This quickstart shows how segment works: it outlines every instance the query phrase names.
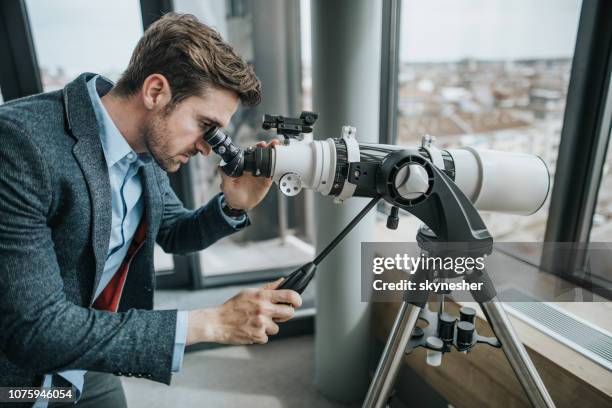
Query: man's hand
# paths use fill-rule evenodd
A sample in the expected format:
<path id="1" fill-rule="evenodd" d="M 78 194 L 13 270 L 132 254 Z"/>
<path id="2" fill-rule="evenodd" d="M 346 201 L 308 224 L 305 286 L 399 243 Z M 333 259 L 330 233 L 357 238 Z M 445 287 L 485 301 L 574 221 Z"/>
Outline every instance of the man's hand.
<path id="1" fill-rule="evenodd" d="M 280 278 L 259 288 L 245 289 L 216 308 L 194 310 L 189 312 L 188 325 L 187 345 L 203 342 L 211 342 L 227 344 L 240 344 L 267 343 L 268 336 L 277 334 L 279 330 L 277 323 L 286 321 L 293 317 L 295 308 L 300 307 L 302 302 L 300 295 L 295 291 L 286 289 L 280 290 L 274 290 L 284 280 Z"/>
<path id="2" fill-rule="evenodd" d="M 223 192 L 225 197 L 225 201 L 231 208 L 249 210 L 256 206 L 265 196 L 269 190 L 273 182 L 271 178 L 265 177 L 258 177 L 254 176 L 249 173 L 244 173 L 241 177 L 235 178 L 230 177 L 220 170 L 222 181 L 220 187 Z M 257 143 L 256 146 L 263 147 L 270 147 L 281 143 L 277 138 L 268 143 L 262 141 Z"/>

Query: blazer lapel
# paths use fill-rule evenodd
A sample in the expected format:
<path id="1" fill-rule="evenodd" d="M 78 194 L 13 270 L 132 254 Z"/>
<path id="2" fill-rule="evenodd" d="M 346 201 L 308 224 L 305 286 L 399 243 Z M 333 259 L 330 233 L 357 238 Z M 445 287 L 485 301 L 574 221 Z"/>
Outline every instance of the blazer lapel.
<path id="1" fill-rule="evenodd" d="M 73 153 L 82 170 L 87 183 L 91 206 L 91 234 L 95 264 L 95 276 L 89 305 L 93 304 L 95 291 L 101 277 L 106 260 L 111 230 L 112 212 L 111 197 L 109 175 L 100 140 L 98 126 L 86 86 L 86 82 L 95 74 L 83 74 L 65 87 L 63 93 L 67 124 L 70 131 L 77 141 L 73 148 Z"/>
<path id="2" fill-rule="evenodd" d="M 143 191 L 146 221 L 148 226 L 147 235 L 147 241 L 152 245 L 155 241 L 155 237 L 154 235 L 157 231 L 163 205 L 161 199 L 161 192 L 152 162 L 142 167 L 143 183 Z"/>

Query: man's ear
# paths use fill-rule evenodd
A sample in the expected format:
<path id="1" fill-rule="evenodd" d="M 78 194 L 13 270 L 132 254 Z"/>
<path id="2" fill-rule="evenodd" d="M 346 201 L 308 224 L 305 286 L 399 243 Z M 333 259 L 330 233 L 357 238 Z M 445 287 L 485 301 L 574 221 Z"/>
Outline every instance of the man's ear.
<path id="1" fill-rule="evenodd" d="M 172 96 L 170 86 L 168 81 L 162 74 L 150 74 L 143 82 L 141 96 L 142 94 L 142 101 L 145 108 L 150 111 L 165 108 L 167 104 L 171 102 Z"/>

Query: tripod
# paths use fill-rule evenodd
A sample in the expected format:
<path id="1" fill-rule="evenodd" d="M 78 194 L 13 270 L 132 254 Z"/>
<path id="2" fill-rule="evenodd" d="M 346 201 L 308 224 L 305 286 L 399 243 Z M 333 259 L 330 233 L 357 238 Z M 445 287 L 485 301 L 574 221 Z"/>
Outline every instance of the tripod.
<path id="1" fill-rule="evenodd" d="M 299 268 L 286 277 L 277 289 L 293 289 L 301 294 L 314 276 L 317 266 L 366 214 L 382 199 L 393 205 L 387 221 L 387 228 L 397 229 L 399 220 L 398 213 L 400 208 L 418 217 L 428 227 L 422 227 L 417 234 L 417 241 L 421 250 L 431 255 L 457 257 L 464 256 L 479 257 L 492 253 L 493 240 L 476 208 L 447 174 L 424 157 L 423 152 L 416 149 L 406 149 L 393 152 L 386 156 L 375 172 L 376 193 L 365 207 L 321 252 L 315 259 Z M 460 351 L 467 351 L 479 342 L 502 348 L 533 406 L 538 407 L 554 407 L 554 404 L 527 353 L 513 329 L 501 303 L 497 300 L 495 289 L 484 268 L 465 276 L 468 282 L 482 284 L 482 289 L 470 293 L 479 305 L 497 338 L 486 338 L 478 335 L 473 325 L 475 314 L 474 310 L 464 310 L 460 322 L 456 324 L 455 319 L 446 315 L 433 313 L 426 308 L 429 291 L 423 290 L 411 295 L 410 299 L 405 295 L 363 405 L 367 408 L 386 406 L 405 351 L 417 347 L 425 347 L 433 353 L 450 352 L 452 346 Z M 414 273 L 417 282 L 429 279 L 433 271 L 420 269 Z M 420 318 L 430 323 L 425 330 L 415 326 Z M 459 243 L 459 249 L 449 249 L 448 243 Z M 356 163 L 364 166 L 369 163 Z"/>
<path id="2" fill-rule="evenodd" d="M 470 308 L 461 308 L 460 322 L 456 325 L 454 317 L 449 319 L 449 315 L 442 312 L 444 293 L 440 303 L 441 307 L 437 314 L 429 310 L 427 303 L 430 291 L 424 290 L 405 298 L 401 304 L 367 394 L 363 406 L 369 408 L 381 408 L 387 406 L 393 386 L 401 365 L 403 355 L 410 352 L 417 347 L 424 347 L 441 357 L 441 353 L 449 352 L 453 346 L 459 351 L 467 351 L 479 343 L 485 343 L 495 347 L 501 347 L 532 405 L 536 407 L 555 407 L 553 402 L 530 358 L 515 332 L 501 304 L 496 297 L 496 291 L 485 269 L 466 276 L 467 282 L 483 284 L 481 290 L 471 292 L 472 296 L 482 310 L 496 337 L 490 338 L 479 336 L 474 327 L 475 312 Z M 435 239 L 427 228 L 421 228 L 417 235 L 417 241 L 420 248 L 431 254 L 431 244 Z M 416 283 L 432 278 L 431 272 L 421 268 L 414 273 Z M 427 321 L 429 325 L 424 329 L 416 326 L 419 319 Z"/>

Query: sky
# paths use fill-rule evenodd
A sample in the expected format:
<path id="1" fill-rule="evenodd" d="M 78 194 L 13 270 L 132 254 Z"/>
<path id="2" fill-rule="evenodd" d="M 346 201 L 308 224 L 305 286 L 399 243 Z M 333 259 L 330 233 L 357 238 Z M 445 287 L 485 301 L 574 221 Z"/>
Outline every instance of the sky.
<path id="1" fill-rule="evenodd" d="M 569 57 L 573 56 L 581 2 L 577 0 L 420 0 L 410 1 L 404 0 L 402 6 L 400 57 L 402 61 L 449 61 L 467 58 L 504 60 L 515 59 Z"/>
<path id="2" fill-rule="evenodd" d="M 452 61 L 464 58 L 491 59 L 509 59 L 571 57 L 573 53 L 581 1 L 575 0 L 402 0 L 400 57 L 403 62 Z M 133 48 L 142 34 L 139 0 L 26 0 L 40 66 L 54 70 L 61 65 L 70 77 L 84 71 L 106 72 L 122 71 L 127 64 Z M 224 0 L 176 0 L 182 11 L 191 11 L 210 24 L 214 19 L 224 15 Z M 309 63 L 311 49 L 308 0 L 302 0 L 302 15 L 304 62 Z M 256 5 L 263 0 L 254 0 Z"/>
<path id="3" fill-rule="evenodd" d="M 128 63 L 133 49 L 142 34 L 142 26 L 139 0 L 115 0 L 93 1 L 69 0 L 26 0 L 26 4 L 37 54 L 39 66 L 53 69 L 62 66 L 70 77 L 85 71 L 102 72 L 118 70 L 122 71 Z"/>

